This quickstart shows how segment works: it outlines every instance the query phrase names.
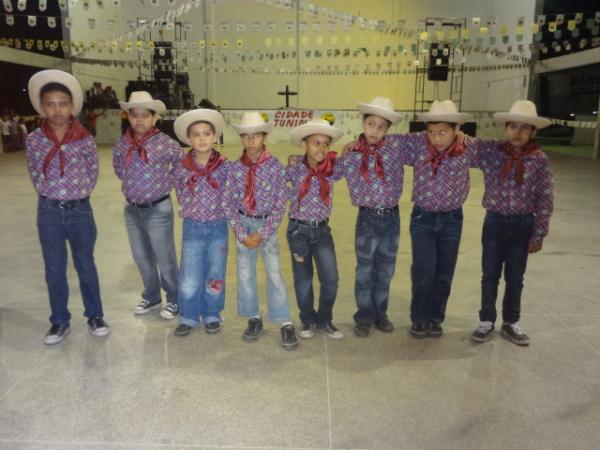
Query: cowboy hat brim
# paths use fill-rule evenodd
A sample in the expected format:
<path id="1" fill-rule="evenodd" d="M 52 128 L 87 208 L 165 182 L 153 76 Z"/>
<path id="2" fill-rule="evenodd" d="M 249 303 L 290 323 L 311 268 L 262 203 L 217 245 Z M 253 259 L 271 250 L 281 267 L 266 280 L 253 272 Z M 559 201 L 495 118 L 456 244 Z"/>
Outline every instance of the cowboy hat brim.
<path id="1" fill-rule="evenodd" d="M 179 140 L 187 145 L 191 145 L 188 136 L 188 130 L 189 126 L 196 122 L 205 121 L 212 124 L 215 129 L 216 138 L 218 139 L 222 135 L 224 126 L 224 120 L 222 115 L 218 112 L 214 110 L 204 109 L 195 109 L 187 112 L 179 116 L 174 123 L 174 130 L 176 135 Z"/>
<path id="2" fill-rule="evenodd" d="M 259 125 L 249 125 L 233 124 L 231 125 L 238 135 L 246 134 L 261 133 L 259 132 L 270 134 L 274 126 L 274 121 L 269 121 Z"/>
<path id="3" fill-rule="evenodd" d="M 455 123 L 461 125 L 465 123 L 473 120 L 472 116 L 466 113 L 452 113 L 442 114 L 426 113 L 422 113 L 418 115 L 418 120 L 426 123 L 429 122 L 438 122 Z"/>
<path id="4" fill-rule="evenodd" d="M 400 122 L 403 116 L 402 114 L 370 104 L 362 103 L 358 103 L 357 106 L 358 111 L 364 115 L 376 115 L 384 118 L 389 121 L 393 124 L 396 124 Z"/>
<path id="5" fill-rule="evenodd" d="M 57 83 L 65 86 L 71 92 L 74 109 L 73 113 L 76 117 L 80 113 L 83 105 L 83 97 L 81 85 L 74 76 L 64 71 L 52 69 L 48 69 L 35 73 L 30 79 L 28 83 L 28 91 L 30 100 L 33 107 L 40 115 L 46 117 L 41 107 L 41 102 L 40 93 L 42 88 L 49 83 Z"/>
<path id="6" fill-rule="evenodd" d="M 338 141 L 342 137 L 343 133 L 341 130 L 333 126 L 329 125 L 309 123 L 304 124 L 299 126 L 292 130 L 290 134 L 290 139 L 293 144 L 301 148 L 303 139 L 310 135 L 319 134 L 330 136 L 332 144 Z"/>
<path id="7" fill-rule="evenodd" d="M 494 113 L 494 120 L 499 123 L 504 124 L 510 122 L 514 122 L 525 123 L 533 126 L 537 129 L 548 127 L 552 123 L 549 119 L 542 117 L 528 115 L 524 115 L 508 113 L 504 113 Z"/>

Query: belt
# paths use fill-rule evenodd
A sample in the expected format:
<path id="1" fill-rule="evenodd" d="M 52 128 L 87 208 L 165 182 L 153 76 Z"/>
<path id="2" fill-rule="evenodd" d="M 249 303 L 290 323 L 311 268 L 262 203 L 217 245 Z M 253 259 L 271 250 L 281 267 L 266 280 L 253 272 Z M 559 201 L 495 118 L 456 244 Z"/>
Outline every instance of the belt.
<path id="1" fill-rule="evenodd" d="M 41 195 L 41 199 L 48 204 L 52 206 L 56 206 L 62 209 L 70 209 L 75 207 L 80 204 L 89 201 L 89 196 L 81 199 L 67 200 L 59 200 L 51 199 Z"/>
<path id="2" fill-rule="evenodd" d="M 169 194 L 166 195 L 154 201 L 146 203 L 136 203 L 131 201 L 127 199 L 128 204 L 134 207 L 142 209 L 150 208 L 156 205 L 157 204 L 162 202 L 166 200 L 170 197 Z"/>
<path id="3" fill-rule="evenodd" d="M 293 218 L 289 218 L 289 221 L 300 225 L 307 226 L 313 228 L 318 228 L 324 226 L 328 224 L 328 219 L 323 220 L 318 222 L 314 220 L 302 220 Z"/>
<path id="4" fill-rule="evenodd" d="M 388 207 L 372 208 L 363 206 L 359 206 L 359 209 L 366 212 L 373 214 L 380 215 L 389 215 L 395 212 L 399 209 L 398 205 L 396 205 L 392 207 Z"/>
<path id="5" fill-rule="evenodd" d="M 266 219 L 269 215 L 270 214 L 262 215 L 251 215 L 247 213 L 240 209 L 237 211 L 242 215 L 249 218 L 258 219 Z"/>

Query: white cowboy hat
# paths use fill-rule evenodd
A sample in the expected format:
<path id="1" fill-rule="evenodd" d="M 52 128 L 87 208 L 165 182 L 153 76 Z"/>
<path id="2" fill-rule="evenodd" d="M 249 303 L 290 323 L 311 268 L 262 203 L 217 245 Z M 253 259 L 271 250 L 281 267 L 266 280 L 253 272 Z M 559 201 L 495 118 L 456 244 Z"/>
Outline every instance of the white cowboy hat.
<path id="1" fill-rule="evenodd" d="M 508 113 L 504 112 L 495 113 L 494 118 L 498 123 L 505 124 L 509 122 L 516 122 L 525 123 L 533 126 L 537 129 L 545 128 L 552 123 L 549 119 L 538 116 L 536 106 L 534 103 L 528 100 L 517 100 L 511 107 Z"/>
<path id="2" fill-rule="evenodd" d="M 293 129 L 290 134 L 291 143 L 301 148 L 303 139 L 310 135 L 319 134 L 330 136 L 332 145 L 342 137 L 343 132 L 329 123 L 326 119 L 315 118 Z"/>
<path id="3" fill-rule="evenodd" d="M 146 91 L 135 91 L 131 93 L 128 102 L 123 101 L 119 101 L 119 104 L 122 110 L 127 111 L 133 108 L 140 108 L 150 110 L 155 112 L 160 115 L 165 114 L 166 110 L 166 106 L 162 101 L 153 99 L 150 93 Z"/>
<path id="4" fill-rule="evenodd" d="M 472 116 L 466 113 L 459 113 L 454 102 L 450 100 L 442 100 L 444 101 L 435 100 L 427 113 L 422 113 L 418 115 L 419 120 L 423 122 L 440 122 L 455 123 L 460 125 L 473 120 Z"/>
<path id="5" fill-rule="evenodd" d="M 403 115 L 394 111 L 393 103 L 390 99 L 383 97 L 375 97 L 368 103 L 357 103 L 357 110 L 364 115 L 376 115 L 385 118 L 393 124 L 397 124 L 402 119 Z"/>
<path id="6" fill-rule="evenodd" d="M 65 86 L 71 92 L 74 109 L 74 115 L 78 115 L 82 109 L 83 101 L 83 97 L 81 85 L 75 77 L 68 73 L 60 70 L 50 69 L 35 73 L 30 79 L 28 83 L 28 89 L 29 97 L 33 107 L 40 115 L 44 116 L 41 106 L 40 92 L 43 87 L 50 83 L 57 83 Z"/>
<path id="7" fill-rule="evenodd" d="M 242 117 L 240 124 L 232 124 L 232 126 L 239 135 L 246 134 L 260 133 L 261 132 L 269 134 L 272 130 L 274 125 L 274 121 L 266 121 L 261 113 L 257 111 L 253 111 L 249 112 L 245 112 Z"/>
<path id="8" fill-rule="evenodd" d="M 188 136 L 188 130 L 189 126 L 196 122 L 203 121 L 207 122 L 213 125 L 217 140 L 222 135 L 224 126 L 224 120 L 222 115 L 218 111 L 210 109 L 196 109 L 187 112 L 179 116 L 174 123 L 174 130 L 177 137 L 180 141 L 188 145 L 191 145 Z"/>

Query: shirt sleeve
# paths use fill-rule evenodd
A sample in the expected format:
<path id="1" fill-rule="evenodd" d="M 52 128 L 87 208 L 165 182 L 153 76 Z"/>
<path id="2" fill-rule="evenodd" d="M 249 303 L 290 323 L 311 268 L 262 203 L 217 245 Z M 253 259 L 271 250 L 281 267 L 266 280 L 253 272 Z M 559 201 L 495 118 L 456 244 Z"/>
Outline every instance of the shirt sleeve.
<path id="1" fill-rule="evenodd" d="M 423 143 L 423 139 L 425 135 L 425 132 L 414 132 L 416 133 L 398 134 L 392 134 L 388 135 L 391 144 L 399 148 L 401 161 L 403 165 L 414 166 L 416 160 L 417 148 Z"/>
<path id="2" fill-rule="evenodd" d="M 285 212 L 289 195 L 285 180 L 285 171 L 282 166 L 280 176 L 273 184 L 272 189 L 276 194 L 274 207 L 270 215 L 265 220 L 265 221 L 258 231 L 263 240 L 269 239 L 276 231 L 280 223 Z"/>
<path id="3" fill-rule="evenodd" d="M 335 161 L 333 170 L 332 181 L 334 182 L 338 181 L 344 177 L 344 162 L 343 157 L 337 157 Z"/>
<path id="4" fill-rule="evenodd" d="M 171 167 L 170 168 L 169 175 L 173 181 L 173 186 L 175 183 L 175 173 L 180 162 L 183 158 L 184 154 L 184 151 L 180 145 L 175 141 L 171 139 L 169 144 L 170 162 Z"/>
<path id="5" fill-rule="evenodd" d="M 38 191 L 38 187 L 40 183 L 40 179 L 42 174 L 42 158 L 35 158 L 35 138 L 33 135 L 29 135 L 26 141 L 26 149 L 27 163 L 28 169 L 32 183 L 36 191 Z"/>
<path id="6" fill-rule="evenodd" d="M 544 154 L 540 161 L 541 163 L 537 175 L 539 179 L 536 186 L 534 204 L 534 221 L 532 234 L 529 243 L 534 244 L 541 243 L 546 235 L 548 235 L 550 218 L 553 212 L 553 175 L 550 169 L 550 162 Z"/>
<path id="7" fill-rule="evenodd" d="M 121 149 L 120 139 L 115 142 L 112 151 L 112 163 L 114 172 L 117 177 L 122 181 L 123 173 L 123 153 Z"/>
<path id="8" fill-rule="evenodd" d="M 84 157 L 86 160 L 86 166 L 88 174 L 90 181 L 90 189 L 94 189 L 97 182 L 99 170 L 99 159 L 96 144 L 93 137 L 89 136 L 84 143 Z"/>
<path id="9" fill-rule="evenodd" d="M 231 165 L 228 171 L 222 198 L 222 206 L 229 225 L 235 234 L 237 240 L 241 243 L 246 239 L 247 233 L 241 221 L 240 217 L 238 200 L 234 197 L 236 194 L 236 182 L 235 173 L 236 171 Z"/>
<path id="10" fill-rule="evenodd" d="M 477 168 L 482 169 L 485 165 L 490 163 L 493 159 L 498 157 L 497 152 L 498 147 L 502 140 L 484 140 L 477 138 L 467 137 L 467 150 L 469 153 L 469 166 L 472 168 Z"/>

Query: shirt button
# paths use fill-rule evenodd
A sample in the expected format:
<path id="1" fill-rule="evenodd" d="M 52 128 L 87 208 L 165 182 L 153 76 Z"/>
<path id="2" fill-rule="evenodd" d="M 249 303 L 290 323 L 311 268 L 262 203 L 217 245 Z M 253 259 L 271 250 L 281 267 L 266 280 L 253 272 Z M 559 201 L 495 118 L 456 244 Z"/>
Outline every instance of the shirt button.
<path id="1" fill-rule="evenodd" d="M 61 145 L 60 149 L 61 147 L 61 150 L 65 150 L 66 146 L 65 148 L 65 145 Z"/>

